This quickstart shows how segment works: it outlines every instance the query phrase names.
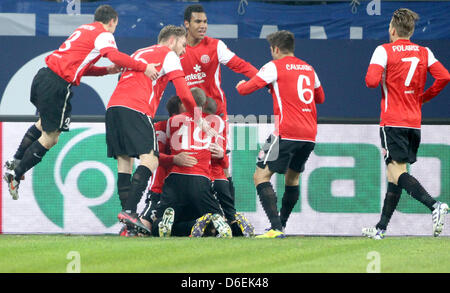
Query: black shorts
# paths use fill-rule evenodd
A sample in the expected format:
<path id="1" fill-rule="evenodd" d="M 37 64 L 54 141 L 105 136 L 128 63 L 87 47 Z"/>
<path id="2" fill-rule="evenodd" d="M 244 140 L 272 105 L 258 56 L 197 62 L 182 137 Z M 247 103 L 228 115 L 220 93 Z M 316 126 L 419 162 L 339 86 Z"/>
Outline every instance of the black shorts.
<path id="1" fill-rule="evenodd" d="M 166 208 L 171 207 L 175 210 L 175 217 L 174 222 L 185 222 L 195 220 L 205 214 L 210 213 L 214 214 L 217 213 L 224 215 L 218 201 L 212 190 L 212 183 L 208 178 L 201 176 L 193 175 L 175 174 L 171 173 L 165 180 L 160 202 L 158 204 L 156 214 L 156 218 L 161 218 Z"/>
<path id="2" fill-rule="evenodd" d="M 285 174 L 288 168 L 300 173 L 304 171 L 305 164 L 315 146 L 315 142 L 286 140 L 281 138 L 270 135 L 260 152 L 256 164 L 259 168 L 264 169 L 267 164 L 270 171 L 281 174 Z"/>
<path id="3" fill-rule="evenodd" d="M 417 159 L 417 154 L 420 143 L 421 137 L 421 133 L 420 129 L 409 128 L 391 127 L 384 126 L 380 127 L 380 131 L 381 145 L 383 149 L 384 153 L 384 158 L 386 165 L 393 161 L 400 163 L 408 163 L 413 164 Z"/>
<path id="4" fill-rule="evenodd" d="M 62 131 L 68 131 L 69 129 L 72 107 L 70 102 L 73 95 L 71 88 L 71 84 L 66 81 L 48 68 L 44 67 L 39 70 L 32 82 L 30 100 L 36 107 L 39 113 L 42 127 L 45 132 Z"/>
<path id="5" fill-rule="evenodd" d="M 137 158 L 143 154 L 148 154 L 153 150 L 155 155 L 159 156 L 157 140 L 155 136 L 155 131 L 150 117 L 144 114 L 125 107 L 109 107 L 106 112 L 105 122 L 106 130 L 107 156 L 117 158 L 117 156 L 124 155 Z"/>

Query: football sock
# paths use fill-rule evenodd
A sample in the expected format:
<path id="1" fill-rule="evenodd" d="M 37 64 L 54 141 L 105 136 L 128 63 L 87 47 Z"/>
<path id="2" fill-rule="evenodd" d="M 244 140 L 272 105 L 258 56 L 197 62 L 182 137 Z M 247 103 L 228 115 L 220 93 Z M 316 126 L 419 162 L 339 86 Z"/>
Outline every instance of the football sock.
<path id="1" fill-rule="evenodd" d="M 137 205 L 140 201 L 143 195 L 148 184 L 148 182 L 152 174 L 151 170 L 145 166 L 139 165 L 134 173 L 132 177 L 129 195 L 125 203 L 124 210 L 129 213 L 136 213 Z"/>
<path id="2" fill-rule="evenodd" d="M 129 195 L 129 193 L 131 186 L 131 174 L 125 173 L 120 173 L 119 171 L 118 176 L 117 185 L 119 198 L 121 203 L 122 209 L 124 209 L 126 201 Z"/>
<path id="3" fill-rule="evenodd" d="M 399 176 L 398 181 L 398 186 L 406 190 L 408 194 L 410 194 L 413 198 L 417 200 L 426 206 L 432 211 L 435 210 L 433 206 L 436 202 L 428 193 L 419 182 L 416 178 L 405 172 Z"/>
<path id="4" fill-rule="evenodd" d="M 285 192 L 283 195 L 282 201 L 282 205 L 280 211 L 280 217 L 282 226 L 285 227 L 288 219 L 293 209 L 299 198 L 299 187 L 298 185 L 296 186 L 285 186 Z"/>
<path id="5" fill-rule="evenodd" d="M 48 151 L 37 139 L 27 148 L 24 154 L 22 159 L 18 165 L 14 170 L 16 175 L 15 180 L 19 182 L 22 176 L 29 170 L 39 163 L 47 152 Z"/>
<path id="6" fill-rule="evenodd" d="M 235 190 L 234 186 L 231 175 L 230 177 L 227 178 L 229 182 L 229 186 L 230 192 L 233 202 L 234 205 L 235 199 Z"/>
<path id="7" fill-rule="evenodd" d="M 37 128 L 35 124 L 33 124 L 27 131 L 23 137 L 21 142 L 14 156 L 14 158 L 18 160 L 22 160 L 23 157 L 25 152 L 31 145 L 34 142 L 41 136 L 42 132 Z"/>
<path id="8" fill-rule="evenodd" d="M 385 196 L 382 212 L 380 220 L 377 224 L 376 227 L 377 229 L 386 230 L 389 222 L 397 206 L 401 196 L 402 190 L 403 189 L 393 183 L 389 182 L 387 192 Z"/>
<path id="9" fill-rule="evenodd" d="M 264 182 L 256 186 L 257 192 L 259 196 L 260 201 L 265 212 L 268 217 L 271 224 L 271 228 L 276 230 L 282 231 L 282 227 L 280 217 L 278 213 L 277 206 L 277 198 L 272 186 L 271 182 Z"/>

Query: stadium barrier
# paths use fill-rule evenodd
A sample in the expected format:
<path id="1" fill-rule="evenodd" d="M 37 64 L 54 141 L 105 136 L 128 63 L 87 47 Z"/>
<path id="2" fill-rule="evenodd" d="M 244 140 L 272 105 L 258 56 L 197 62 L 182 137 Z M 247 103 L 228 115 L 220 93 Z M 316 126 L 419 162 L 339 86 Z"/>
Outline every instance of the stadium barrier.
<path id="1" fill-rule="evenodd" d="M 106 157 L 105 130 L 102 116 L 88 117 L 74 117 L 70 132 L 62 134 L 58 143 L 45 157 L 43 161 L 27 173 L 20 186 L 20 198 L 16 201 L 12 200 L 4 183 L 1 183 L 0 206 L 0 233 L 116 234 L 121 229 L 116 217 L 120 209 L 116 186 L 116 161 Z M 301 198 L 295 207 L 286 227 L 286 233 L 294 235 L 334 235 L 359 236 L 362 227 L 375 225 L 379 218 L 386 188 L 385 169 L 379 138 L 379 127 L 374 119 L 346 121 L 339 119 L 320 119 L 316 146 L 308 161 L 300 183 Z M 259 120 L 259 123 L 230 121 L 231 170 L 236 190 L 236 209 L 245 214 L 254 225 L 257 233 L 262 233 L 269 223 L 259 202 L 252 179 L 259 148 L 273 129 L 273 124 Z M 410 167 L 411 174 L 415 175 L 434 198 L 450 203 L 450 136 L 450 122 L 430 120 L 422 128 L 422 140 L 417 163 Z M 432 235 L 431 212 L 404 192 L 389 227 L 388 235 Z M 31 121 L 37 120 L 35 116 L 12 117 L 2 116 L 0 120 L 1 148 L 0 154 L 2 164 L 13 155 Z M 280 203 L 284 188 L 284 179 L 282 175 L 276 175 L 271 179 Z M 445 229 L 442 235 L 450 236 L 450 229 Z M 143 199 L 137 209 L 143 209 Z"/>

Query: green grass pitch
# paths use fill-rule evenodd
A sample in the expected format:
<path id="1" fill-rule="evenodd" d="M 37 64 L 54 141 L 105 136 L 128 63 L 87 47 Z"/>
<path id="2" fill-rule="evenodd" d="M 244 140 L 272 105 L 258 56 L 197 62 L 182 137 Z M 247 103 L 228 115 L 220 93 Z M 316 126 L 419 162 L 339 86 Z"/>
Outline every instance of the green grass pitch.
<path id="1" fill-rule="evenodd" d="M 450 273 L 450 237 L 435 238 L 431 237 L 388 237 L 381 241 L 377 241 L 361 237 L 317 237 L 293 236 L 282 239 L 270 239 L 238 238 L 228 239 L 206 238 L 125 238 L 111 235 L 105 236 L 54 235 L 0 235 L 0 273 L 65 273 L 73 258 L 72 252 L 79 254 L 80 273 L 118 273 L 122 272 L 159 273 L 364 273 L 377 268 L 380 273 Z"/>

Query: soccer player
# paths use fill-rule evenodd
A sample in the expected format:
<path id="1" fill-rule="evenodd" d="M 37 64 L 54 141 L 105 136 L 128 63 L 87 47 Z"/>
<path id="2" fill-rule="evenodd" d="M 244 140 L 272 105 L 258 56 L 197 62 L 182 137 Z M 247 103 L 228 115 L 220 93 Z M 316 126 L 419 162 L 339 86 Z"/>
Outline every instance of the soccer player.
<path id="1" fill-rule="evenodd" d="M 226 169 L 228 169 L 228 156 L 225 155 L 226 149 L 226 130 L 225 121 L 220 116 L 216 115 L 217 105 L 213 99 L 208 97 L 206 102 L 203 107 L 203 112 L 209 115 L 205 118 L 213 128 L 217 129 L 220 136 L 212 139 L 212 143 L 210 145 L 211 157 L 211 179 L 213 183 L 213 189 L 220 204 L 226 218 L 232 230 L 233 236 L 242 236 L 249 237 L 254 236 L 254 228 L 244 215 L 236 212 L 234 198 L 230 191 L 232 189 L 229 185 L 230 183 L 224 171 Z"/>
<path id="2" fill-rule="evenodd" d="M 156 219 L 152 227 L 152 234 L 167 237 L 172 235 L 181 236 L 188 236 L 191 230 L 196 230 L 191 234 L 195 237 L 203 235 L 204 229 L 208 223 L 212 222 L 220 237 L 232 237 L 231 229 L 225 220 L 219 203 L 213 192 L 210 177 L 211 152 L 209 149 L 212 139 L 194 123 L 192 114 L 186 112 L 169 118 L 167 125 L 167 138 L 170 143 L 170 153 L 175 155 L 183 152 L 187 152 L 197 159 L 197 164 L 191 167 L 173 165 L 170 169 L 164 183 L 162 196 L 157 208 Z M 198 106 L 204 105 L 206 98 L 204 91 L 198 88 L 190 89 Z M 196 232 L 201 230 L 201 234 Z"/>
<path id="3" fill-rule="evenodd" d="M 208 20 L 202 4 L 194 4 L 186 7 L 184 13 L 184 24 L 187 30 L 187 41 L 186 52 L 181 58 L 181 64 L 186 75 L 186 79 L 189 87 L 199 87 L 205 91 L 206 96 L 213 98 L 217 104 L 217 109 L 216 114 L 220 116 L 227 122 L 227 103 L 225 94 L 221 86 L 221 63 L 233 71 L 244 75 L 249 78 L 253 77 L 258 71 L 254 66 L 239 57 L 228 48 L 223 41 L 206 36 L 208 25 Z M 227 168 L 225 171 L 229 181 L 230 191 L 234 196 L 234 190 L 231 176 Z"/>
<path id="4" fill-rule="evenodd" d="M 78 86 L 82 76 L 98 76 L 118 73 L 121 67 L 130 68 L 151 78 L 156 79 L 158 75 L 154 64 L 148 64 L 131 58 L 127 55 L 118 51 L 113 34 L 118 23 L 118 14 L 110 5 L 101 5 L 96 9 L 93 23 L 80 25 L 62 45 L 45 59 L 46 67 L 41 68 L 34 77 L 31 88 L 31 96 L 30 100 L 36 107 L 39 114 L 39 120 L 27 130 L 13 158 L 6 162 L 4 179 L 8 185 L 9 191 L 13 199 L 18 200 L 18 190 L 20 181 L 25 173 L 39 163 L 50 148 L 56 144 L 62 131 L 69 131 L 71 112 L 72 86 Z M 93 66 L 102 57 L 107 57 L 114 65 L 102 67 Z"/>
<path id="5" fill-rule="evenodd" d="M 131 177 L 131 182 L 128 197 L 124 202 L 123 209 L 118 216 L 119 220 L 129 226 L 135 226 L 146 232 L 150 232 L 138 218 L 136 212 L 137 206 L 148 184 L 150 178 L 158 165 L 158 146 L 152 121 L 166 86 L 169 81 L 173 82 L 177 93 L 189 113 L 194 113 L 195 102 L 184 78 L 184 74 L 178 57 L 185 52 L 186 40 L 186 30 L 182 27 L 168 25 L 161 29 L 158 38 L 158 44 L 137 50 L 132 56 L 136 60 L 143 60 L 143 62 L 158 62 L 159 77 L 153 81 L 140 72 L 130 69 L 124 71 L 115 90 L 112 95 L 108 104 L 106 114 L 106 136 L 108 152 L 108 156 L 117 159 L 118 167 L 118 173 L 124 173 L 131 174 L 133 167 L 133 158 L 139 158 L 140 163 Z"/>
<path id="6" fill-rule="evenodd" d="M 141 221 L 151 230 L 151 226 L 156 219 L 156 211 L 157 203 L 160 201 L 164 180 L 167 176 L 168 169 L 174 164 L 179 166 L 192 167 L 197 163 L 196 157 L 191 156 L 186 152 L 182 152 L 176 155 L 170 155 L 170 146 L 167 140 L 166 132 L 167 126 L 167 120 L 157 122 L 154 126 L 158 142 L 159 156 L 159 165 L 151 181 L 149 192 L 147 193 L 146 206 L 140 216 Z M 181 100 L 178 96 L 173 96 L 167 101 L 166 108 L 170 117 L 186 112 Z"/>
<path id="7" fill-rule="evenodd" d="M 255 237 L 260 238 L 285 238 L 284 230 L 288 218 L 299 197 L 299 177 L 310 154 L 314 149 L 317 130 L 317 122 L 316 105 L 324 102 L 324 93 L 319 79 L 312 66 L 294 56 L 294 35 L 286 30 L 273 33 L 267 36 L 273 60 L 264 65 L 254 77 L 248 81 L 240 81 L 236 87 L 241 96 L 249 94 L 268 85 L 272 94 L 274 113 L 278 118 L 275 122 L 275 132 L 268 138 L 259 155 L 254 176 L 254 181 L 261 204 L 269 219 L 271 227 L 267 232 Z M 281 174 L 285 174 L 285 190 L 282 200 L 282 206 L 279 214 L 277 208 L 277 197 L 269 180 L 275 172 Z"/>
<path id="8" fill-rule="evenodd" d="M 407 172 L 407 165 L 415 162 L 420 142 L 421 126 L 421 110 L 422 104 L 428 102 L 440 92 L 450 80 L 450 75 L 441 63 L 437 61 L 430 49 L 411 42 L 410 39 L 413 34 L 418 15 L 409 9 L 402 8 L 394 11 L 389 27 L 390 42 L 377 47 L 372 56 L 365 80 L 368 88 L 376 88 L 381 82 L 382 88 L 380 131 L 381 145 L 384 152 L 384 158 L 387 168 L 388 187 L 384 202 L 380 220 L 375 227 L 362 229 L 363 235 L 376 239 L 383 239 L 389 222 L 398 203 L 403 189 L 414 198 L 426 206 L 432 211 L 433 235 L 437 236 L 441 233 L 444 222 L 444 217 L 448 209 L 448 205 L 434 200 L 416 179 Z M 434 83 L 428 90 L 424 92 L 427 71 L 436 79 Z"/>

